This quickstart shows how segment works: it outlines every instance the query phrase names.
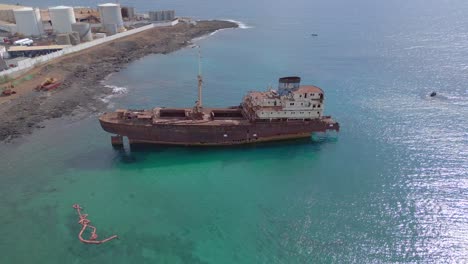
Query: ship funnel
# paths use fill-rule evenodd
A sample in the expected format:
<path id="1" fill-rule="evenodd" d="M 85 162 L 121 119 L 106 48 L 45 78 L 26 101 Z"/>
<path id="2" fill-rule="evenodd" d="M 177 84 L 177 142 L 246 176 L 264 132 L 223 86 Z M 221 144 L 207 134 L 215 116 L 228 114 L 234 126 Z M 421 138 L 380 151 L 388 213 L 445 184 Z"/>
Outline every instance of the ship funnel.
<path id="1" fill-rule="evenodd" d="M 301 78 L 296 76 L 291 76 L 289 77 L 285 77 L 279 78 L 278 93 L 281 95 L 287 94 L 288 92 L 299 88 L 300 84 Z"/>

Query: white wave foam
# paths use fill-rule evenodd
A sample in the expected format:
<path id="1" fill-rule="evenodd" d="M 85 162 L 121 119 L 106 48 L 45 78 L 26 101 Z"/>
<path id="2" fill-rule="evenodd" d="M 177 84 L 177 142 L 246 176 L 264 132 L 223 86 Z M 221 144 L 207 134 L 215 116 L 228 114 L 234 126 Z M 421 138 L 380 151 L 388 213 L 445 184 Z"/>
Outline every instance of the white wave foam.
<path id="1" fill-rule="evenodd" d="M 252 28 L 252 26 L 248 26 L 248 25 L 241 21 L 234 20 L 230 19 L 225 19 L 225 21 L 230 21 L 228 22 L 236 23 L 240 29 L 247 29 Z"/>
<path id="2" fill-rule="evenodd" d="M 214 35 L 219 32 L 223 30 L 226 30 L 226 27 L 225 29 L 221 29 L 215 30 L 215 31 L 205 35 L 192 39 L 192 42 L 196 42 L 207 38 Z M 223 19 L 223 20 L 231 22 L 237 24 L 239 28 L 244 29 L 248 29 L 253 27 L 249 26 L 248 26 L 244 23 L 243 22 L 229 19 Z"/>
<path id="3" fill-rule="evenodd" d="M 412 46 L 410 47 L 404 48 L 404 50 L 411 50 L 416 49 L 427 48 L 424 46 Z"/>
<path id="4" fill-rule="evenodd" d="M 114 85 L 105 84 L 103 80 L 102 84 L 107 88 L 110 88 L 112 91 L 110 95 L 107 95 L 99 99 L 105 103 L 109 103 L 112 98 L 123 95 L 128 93 L 128 89 L 126 87 L 122 87 Z"/>
<path id="5" fill-rule="evenodd" d="M 213 32 L 212 32 L 209 34 L 204 35 L 196 38 L 192 39 L 192 42 L 196 42 L 207 38 L 214 35 L 215 34 L 220 31 L 224 29 L 219 29 L 221 30 L 217 30 Z"/>
<path id="6" fill-rule="evenodd" d="M 128 89 L 126 87 L 122 87 L 113 85 L 105 85 L 107 84 L 103 85 L 108 88 L 112 89 L 112 94 L 115 95 L 119 95 L 128 93 Z"/>

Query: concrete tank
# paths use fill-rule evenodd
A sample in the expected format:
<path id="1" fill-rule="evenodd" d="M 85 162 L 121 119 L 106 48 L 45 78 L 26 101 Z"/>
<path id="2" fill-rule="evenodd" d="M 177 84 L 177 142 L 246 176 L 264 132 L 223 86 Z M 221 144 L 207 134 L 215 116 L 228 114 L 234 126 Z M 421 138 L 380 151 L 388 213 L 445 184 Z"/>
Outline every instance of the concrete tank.
<path id="1" fill-rule="evenodd" d="M 13 11 L 15 18 L 17 27 L 16 29 L 18 33 L 27 36 L 38 36 L 44 33 L 39 9 L 35 9 L 27 7 L 19 9 Z"/>
<path id="2" fill-rule="evenodd" d="M 89 23 L 85 23 L 79 22 L 80 23 L 75 23 L 71 25 L 72 29 L 72 31 L 80 33 L 79 34 L 80 38 L 82 42 L 90 41 L 93 39 L 90 25 Z"/>
<path id="3" fill-rule="evenodd" d="M 71 45 L 70 34 L 68 33 L 64 33 L 62 34 L 58 34 L 56 37 L 56 41 L 57 45 Z"/>
<path id="4" fill-rule="evenodd" d="M 72 45 L 77 45 L 81 43 L 80 37 L 78 32 L 71 32 L 70 34 L 69 32 L 70 40 Z"/>
<path id="5" fill-rule="evenodd" d="M 74 15 L 74 10 L 72 7 L 64 6 L 56 6 L 58 7 L 53 7 L 49 8 L 49 14 L 51 19 L 52 25 L 54 32 L 59 33 L 68 33 L 72 32 L 72 27 L 71 25 L 76 22 L 75 13 Z"/>
<path id="6" fill-rule="evenodd" d="M 134 19 L 135 15 L 135 11 L 134 7 L 131 7 L 128 6 L 120 8 L 122 9 L 122 17 L 125 18 L 129 19 L 130 20 Z"/>
<path id="7" fill-rule="evenodd" d="M 121 32 L 125 30 L 121 12 L 121 9 L 119 4 L 108 3 L 106 4 L 102 4 L 98 6 L 100 14 L 102 26 L 109 34 L 114 34 L 118 32 Z"/>
<path id="8" fill-rule="evenodd" d="M 107 36 L 106 33 L 95 33 L 94 36 L 95 39 L 105 38 Z"/>

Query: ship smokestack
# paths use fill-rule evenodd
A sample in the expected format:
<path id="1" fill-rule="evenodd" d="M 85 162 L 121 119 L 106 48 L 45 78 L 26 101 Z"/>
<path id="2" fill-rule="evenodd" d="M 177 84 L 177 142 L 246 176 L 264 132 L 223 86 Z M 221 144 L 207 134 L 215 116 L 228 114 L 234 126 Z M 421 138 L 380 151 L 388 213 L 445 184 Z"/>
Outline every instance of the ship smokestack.
<path id="1" fill-rule="evenodd" d="M 300 86 L 300 84 L 301 78 L 296 76 L 288 76 L 290 77 L 285 77 L 279 78 L 278 92 L 280 95 L 284 95 L 290 92 L 291 91 L 298 89 Z"/>

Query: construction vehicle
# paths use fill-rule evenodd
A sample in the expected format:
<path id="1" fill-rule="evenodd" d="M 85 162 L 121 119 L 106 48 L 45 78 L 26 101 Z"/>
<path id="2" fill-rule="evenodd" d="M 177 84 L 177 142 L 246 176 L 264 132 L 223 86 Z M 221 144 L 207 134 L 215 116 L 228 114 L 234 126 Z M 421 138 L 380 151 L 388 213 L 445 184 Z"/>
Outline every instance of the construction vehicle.
<path id="1" fill-rule="evenodd" d="M 4 87 L 0 89 L 4 89 L 3 90 L 0 95 L 3 96 L 9 96 L 17 93 L 13 90 L 14 86 L 13 84 L 9 84 L 5 87 Z"/>
<path id="2" fill-rule="evenodd" d="M 46 78 L 41 84 L 36 87 L 36 90 L 39 91 L 49 91 L 54 89 L 60 86 L 61 82 L 60 82 L 55 78 L 49 77 L 51 78 Z"/>
<path id="3" fill-rule="evenodd" d="M 11 89 L 6 89 L 0 94 L 3 96 L 9 96 L 13 94 L 17 94 L 15 93 L 17 92 Z"/>

